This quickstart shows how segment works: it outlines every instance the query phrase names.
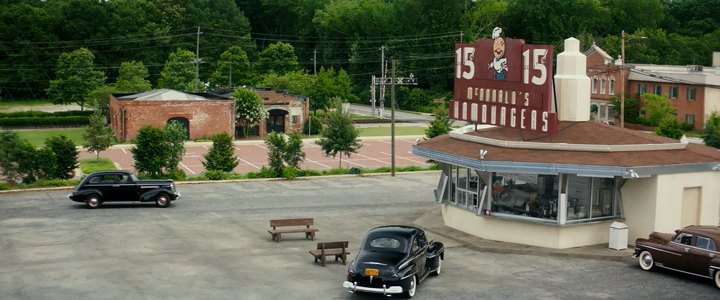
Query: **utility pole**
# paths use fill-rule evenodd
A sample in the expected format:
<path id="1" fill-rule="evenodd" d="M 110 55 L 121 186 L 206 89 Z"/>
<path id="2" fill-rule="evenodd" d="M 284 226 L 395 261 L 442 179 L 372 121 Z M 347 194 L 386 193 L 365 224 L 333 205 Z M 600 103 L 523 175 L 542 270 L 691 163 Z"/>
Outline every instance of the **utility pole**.
<path id="1" fill-rule="evenodd" d="M 625 33 L 622 29 L 621 36 L 621 64 L 620 73 L 622 82 L 621 85 L 622 89 L 621 93 L 620 121 L 620 127 L 624 129 L 624 123 L 625 97 L 625 81 L 624 74 L 625 62 L 624 64 L 625 59 L 625 55 L 624 51 L 625 47 Z"/>
<path id="2" fill-rule="evenodd" d="M 387 49 L 384 45 L 380 47 L 381 53 L 381 80 L 379 100 L 380 100 L 379 111 L 379 115 L 378 113 L 379 119 L 383 117 L 385 89 L 386 72 L 384 56 L 385 49 Z"/>
<path id="3" fill-rule="evenodd" d="M 392 80 L 391 87 L 391 176 L 395 177 L 395 105 L 396 101 L 395 88 L 395 81 L 396 80 Z M 396 61 L 394 58 L 392 61 L 392 71 L 391 75 L 393 79 L 395 78 L 395 69 Z"/>
<path id="4" fill-rule="evenodd" d="M 316 56 L 317 54 L 317 50 L 316 49 L 314 50 L 313 65 L 314 63 L 313 68 L 314 66 L 313 70 L 313 72 L 314 70 L 313 75 L 316 75 L 317 70 L 316 69 L 317 56 Z"/>
<path id="5" fill-rule="evenodd" d="M 197 29 L 196 48 L 196 57 L 195 61 L 196 67 L 196 78 L 195 76 L 196 84 L 196 92 L 199 92 L 199 87 L 198 85 L 200 84 L 199 77 L 199 65 L 200 61 L 199 54 L 199 41 L 200 33 L 200 28 L 198 25 Z"/>
<path id="6" fill-rule="evenodd" d="M 234 87 L 232 81 L 232 72 L 233 62 L 229 62 L 230 66 L 229 81 L 230 87 Z"/>

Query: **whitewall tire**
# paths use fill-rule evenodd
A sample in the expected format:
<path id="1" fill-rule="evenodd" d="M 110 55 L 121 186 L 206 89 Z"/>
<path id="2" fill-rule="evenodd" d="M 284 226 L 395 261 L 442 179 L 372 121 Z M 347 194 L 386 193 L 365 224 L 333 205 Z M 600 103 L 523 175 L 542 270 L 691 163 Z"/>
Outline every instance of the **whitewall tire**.
<path id="1" fill-rule="evenodd" d="M 643 270 L 648 271 L 652 270 L 654 266 L 654 260 L 651 253 L 646 250 L 643 250 L 638 257 L 638 261 L 640 266 Z"/>

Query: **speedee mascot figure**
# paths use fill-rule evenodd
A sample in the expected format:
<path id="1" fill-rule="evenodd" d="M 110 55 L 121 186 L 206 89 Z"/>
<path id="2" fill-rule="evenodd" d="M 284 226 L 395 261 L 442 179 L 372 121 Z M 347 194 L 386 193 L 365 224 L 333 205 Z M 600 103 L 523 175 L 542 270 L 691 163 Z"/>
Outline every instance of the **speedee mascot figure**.
<path id="1" fill-rule="evenodd" d="M 494 59 L 489 63 L 488 68 L 493 69 L 495 70 L 494 78 L 500 80 L 506 80 L 507 64 L 507 58 L 505 58 L 505 41 L 503 37 L 501 37 L 502 29 L 498 27 L 493 29 L 492 36 L 494 40 L 493 47 L 493 51 Z"/>

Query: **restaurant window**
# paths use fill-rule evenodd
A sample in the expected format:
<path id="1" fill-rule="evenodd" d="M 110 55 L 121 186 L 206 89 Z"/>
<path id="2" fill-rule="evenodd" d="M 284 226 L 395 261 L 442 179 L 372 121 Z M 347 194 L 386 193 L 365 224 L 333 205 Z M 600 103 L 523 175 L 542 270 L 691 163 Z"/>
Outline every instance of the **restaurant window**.
<path id="1" fill-rule="evenodd" d="M 453 195 L 451 199 L 451 202 L 459 206 L 473 210 L 477 210 L 480 203 L 480 198 L 486 185 L 484 181 L 476 170 L 462 167 L 454 167 L 453 184 L 454 188 Z"/>
<path id="2" fill-rule="evenodd" d="M 609 218 L 613 218 L 617 215 L 615 196 L 615 178 L 599 178 L 583 177 L 575 175 L 567 175 L 567 222 L 580 222 L 594 219 Z"/>
<path id="3" fill-rule="evenodd" d="M 662 86 L 660 85 L 655 85 L 653 88 L 653 93 L 656 95 L 662 95 Z"/>
<path id="4" fill-rule="evenodd" d="M 592 78 L 592 93 L 596 94 L 597 92 L 598 79 L 596 78 Z"/>
<path id="5" fill-rule="evenodd" d="M 638 97 L 642 96 L 643 94 L 647 93 L 647 88 L 646 84 L 639 84 L 638 87 Z"/>
<path id="6" fill-rule="evenodd" d="M 492 173 L 491 201 L 492 201 L 491 212 L 499 214 L 505 214 L 516 215 L 545 220 L 557 220 L 557 215 L 559 176 L 555 175 L 515 173 L 498 173 Z"/>
<path id="7" fill-rule="evenodd" d="M 678 97 L 678 92 L 679 88 L 676 86 L 670 86 L 669 95 L 671 99 L 677 99 Z"/>
<path id="8" fill-rule="evenodd" d="M 606 92 L 606 79 L 604 78 L 603 77 L 600 81 L 600 94 L 605 94 Z"/>
<path id="9" fill-rule="evenodd" d="M 688 88 L 687 91 L 687 99 L 690 101 L 695 101 L 696 99 L 696 88 Z"/>
<path id="10" fill-rule="evenodd" d="M 615 80 L 614 78 L 610 78 L 609 81 L 609 95 L 614 95 L 615 93 Z"/>

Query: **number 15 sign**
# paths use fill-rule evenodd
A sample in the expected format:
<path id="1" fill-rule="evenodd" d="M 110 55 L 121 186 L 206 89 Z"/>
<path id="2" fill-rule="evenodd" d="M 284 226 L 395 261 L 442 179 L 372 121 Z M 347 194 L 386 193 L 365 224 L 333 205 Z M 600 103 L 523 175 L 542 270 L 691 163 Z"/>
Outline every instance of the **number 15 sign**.
<path id="1" fill-rule="evenodd" d="M 450 102 L 450 118 L 457 120 L 543 132 L 552 134 L 557 132 L 557 116 L 552 110 L 552 88 L 553 49 L 551 45 L 526 45 L 524 40 L 512 39 L 503 39 L 501 28 L 494 28 L 492 39 L 478 39 L 475 44 L 455 44 L 455 65 L 454 100 Z"/>

